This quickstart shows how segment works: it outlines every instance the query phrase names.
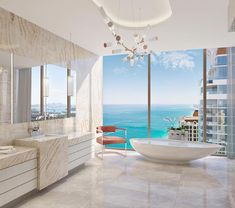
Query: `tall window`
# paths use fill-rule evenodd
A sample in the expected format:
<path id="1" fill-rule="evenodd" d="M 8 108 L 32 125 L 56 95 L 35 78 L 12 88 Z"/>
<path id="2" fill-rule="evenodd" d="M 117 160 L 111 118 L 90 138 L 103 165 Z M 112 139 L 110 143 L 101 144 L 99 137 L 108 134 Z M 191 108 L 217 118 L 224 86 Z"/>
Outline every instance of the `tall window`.
<path id="1" fill-rule="evenodd" d="M 200 99 L 199 92 L 200 90 L 199 81 L 202 77 L 202 50 L 193 50 L 189 51 L 180 51 L 159 53 L 151 56 L 151 138 L 166 138 L 168 135 L 168 128 L 173 127 L 180 127 L 182 119 L 186 117 L 196 117 L 191 126 L 187 126 L 190 131 L 190 137 L 193 141 L 192 134 L 198 141 L 197 115 L 198 113 L 193 114 L 195 109 L 197 113 L 197 107 Z M 133 138 L 146 138 L 148 134 L 147 114 L 148 110 L 147 103 L 148 83 L 147 79 L 148 71 L 148 61 L 146 56 L 143 61 L 138 63 L 132 67 L 129 64 L 122 61 L 123 55 L 116 56 L 108 56 L 104 58 L 104 125 L 114 125 L 127 128 L 128 132 L 128 139 Z M 113 145 L 114 148 L 122 148 L 121 145 Z M 184 125 L 191 123 L 186 120 Z M 127 147 L 131 148 L 130 143 Z"/>
<path id="2" fill-rule="evenodd" d="M 206 136 L 207 142 L 212 143 L 218 144 L 224 146 L 221 150 L 216 153 L 220 155 L 225 155 L 226 151 L 228 132 L 228 95 L 227 97 L 228 89 L 228 63 L 227 48 L 219 48 L 217 49 L 207 49 L 208 54 L 207 73 L 208 74 L 207 81 L 207 89 L 206 87 L 207 95 L 207 107 L 206 112 L 207 110 L 206 131 Z M 201 131 L 200 135 L 202 139 L 204 133 L 202 129 L 203 118 L 204 117 L 200 116 L 201 125 L 200 126 Z M 201 111 L 201 116 L 204 111 Z M 202 100 L 201 105 L 202 107 Z"/>
<path id="3" fill-rule="evenodd" d="M 156 138 L 168 138 L 168 133 L 170 128 L 178 128 L 184 126 L 189 129 L 198 122 L 198 118 L 194 118 L 193 113 L 198 110 L 198 106 L 200 99 L 199 93 L 200 89 L 199 82 L 202 77 L 202 50 L 189 50 L 185 51 L 158 52 L 155 56 L 152 56 L 151 73 L 152 96 L 151 97 L 152 101 L 151 116 L 151 137 Z M 192 140 L 198 140 L 198 132 L 196 132 L 195 136 Z"/>
<path id="4" fill-rule="evenodd" d="M 143 61 L 132 67 L 127 63 L 123 62 L 122 59 L 126 56 L 120 55 L 115 56 L 110 56 L 104 57 L 104 121 L 104 125 L 115 125 L 120 127 L 127 128 L 128 132 L 128 138 L 138 137 L 139 138 L 143 138 L 147 136 L 147 56 Z M 123 144 L 110 146 L 116 148 L 124 148 Z M 130 144 L 128 142 L 128 148 L 131 148 Z"/>

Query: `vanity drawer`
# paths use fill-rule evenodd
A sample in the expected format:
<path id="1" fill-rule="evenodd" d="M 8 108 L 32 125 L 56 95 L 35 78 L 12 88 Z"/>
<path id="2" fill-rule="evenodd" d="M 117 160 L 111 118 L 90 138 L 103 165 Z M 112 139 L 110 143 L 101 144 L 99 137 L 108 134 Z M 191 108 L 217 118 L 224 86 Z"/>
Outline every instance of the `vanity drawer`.
<path id="1" fill-rule="evenodd" d="M 68 164 L 70 165 L 68 165 L 69 171 L 79 166 L 80 165 L 81 165 L 90 159 L 91 159 L 91 156 L 93 155 L 89 154 L 87 155 L 86 155 L 80 158 L 75 160 Z"/>
<path id="2" fill-rule="evenodd" d="M 90 146 L 86 148 L 73 153 L 69 155 L 69 163 L 71 163 L 71 162 L 80 158 L 89 154 L 92 154 L 93 150 L 94 152 L 94 147 L 92 146 Z"/>
<path id="3" fill-rule="evenodd" d="M 16 176 L 8 179 L 0 183 L 0 195 L 15 188 L 28 182 L 32 180 L 37 179 L 37 170 L 36 168 L 32 170 L 31 170 Z"/>
<path id="4" fill-rule="evenodd" d="M 33 169 L 35 169 L 37 166 L 37 160 L 36 158 L 31 160 L 30 160 L 7 168 L 0 170 L 0 185 L 1 183 L 1 182 L 8 179 L 21 174 Z"/>
<path id="5" fill-rule="evenodd" d="M 69 151 L 68 149 L 69 155 L 73 153 L 89 147 L 93 145 L 94 139 L 86 141 L 70 146 L 69 147 Z"/>
<path id="6" fill-rule="evenodd" d="M 71 170 L 84 163 L 90 159 L 91 158 L 94 151 L 94 145 L 93 145 L 95 140 L 93 139 L 88 139 L 90 140 L 83 141 L 74 145 L 68 147 L 68 164 L 69 170 Z"/>
<path id="7" fill-rule="evenodd" d="M 22 185 L 10 190 L 10 191 L 4 193 L 0 195 L 0 207 L 7 204 L 8 203 L 31 191 L 35 190 L 37 186 L 37 179 L 34 179 L 30 181 L 26 183 L 25 183 Z"/>
<path id="8" fill-rule="evenodd" d="M 36 189 L 37 187 L 37 160 L 36 158 L 31 160 L 0 170 L 0 207 L 8 203 L 29 192 Z"/>

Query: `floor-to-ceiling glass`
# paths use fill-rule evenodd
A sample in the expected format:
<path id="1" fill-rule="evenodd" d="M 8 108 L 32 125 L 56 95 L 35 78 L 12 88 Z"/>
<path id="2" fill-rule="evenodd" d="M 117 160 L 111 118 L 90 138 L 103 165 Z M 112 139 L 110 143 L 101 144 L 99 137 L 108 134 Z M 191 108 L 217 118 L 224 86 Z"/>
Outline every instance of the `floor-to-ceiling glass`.
<path id="1" fill-rule="evenodd" d="M 186 50 L 182 51 L 178 51 L 160 52 L 152 55 L 151 72 L 151 98 L 152 102 L 151 109 L 151 138 L 167 138 L 170 132 L 175 136 L 179 134 L 183 136 L 187 133 L 187 138 L 192 141 L 198 140 L 198 106 L 200 98 L 199 93 L 200 90 L 199 83 L 202 78 L 202 50 Z"/>
<path id="2" fill-rule="evenodd" d="M 114 56 L 110 56 L 104 57 L 104 85 L 103 89 L 104 101 L 104 125 L 117 125 L 115 126 L 126 128 L 128 132 L 128 138 L 145 138 L 147 135 L 147 57 L 145 57 L 143 61 L 140 61 L 132 67 L 131 67 L 129 62 L 123 62 L 124 55 L 116 55 Z M 111 147 L 120 148 L 124 148 L 124 144 L 120 144 L 116 145 L 112 145 Z M 128 148 L 132 148 L 131 147 L 128 141 Z"/>

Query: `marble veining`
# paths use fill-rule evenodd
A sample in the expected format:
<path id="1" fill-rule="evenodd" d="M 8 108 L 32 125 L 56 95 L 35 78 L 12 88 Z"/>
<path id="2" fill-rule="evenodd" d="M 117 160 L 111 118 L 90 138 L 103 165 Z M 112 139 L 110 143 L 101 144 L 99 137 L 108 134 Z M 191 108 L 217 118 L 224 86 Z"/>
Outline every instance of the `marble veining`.
<path id="1" fill-rule="evenodd" d="M 235 169 L 235 160 L 230 160 L 226 158 L 216 157 L 211 156 L 193 162 L 188 165 L 180 165 L 176 166 L 159 164 L 148 162 L 135 152 L 128 152 L 128 157 L 124 158 L 116 155 L 106 155 L 104 161 L 95 158 L 86 163 L 85 167 L 79 170 L 65 180 L 60 182 L 58 185 L 42 192 L 16 206 L 16 208 L 33 208 L 45 207 L 56 208 L 60 207 L 67 208 L 75 208 L 79 207 L 84 208 L 128 208 L 132 207 L 139 208 L 218 208 L 235 208 L 235 177 L 234 173 Z"/>
<path id="2" fill-rule="evenodd" d="M 68 173 L 68 138 L 69 137 L 61 135 L 63 136 L 48 136 L 37 139 L 33 138 L 29 138 L 21 139 L 15 141 L 15 144 L 24 146 L 28 146 L 37 148 L 38 152 L 38 189 L 40 190 L 52 184 L 66 176 Z"/>
<path id="3" fill-rule="evenodd" d="M 11 154 L 0 154 L 0 170 L 6 168 L 22 163 L 29 160 L 33 159 L 37 157 L 37 149 L 35 148 L 24 147 L 16 146 L 16 152 Z"/>
<path id="4" fill-rule="evenodd" d="M 61 63 L 65 64 L 69 61 L 88 56 L 95 55 L 79 46 L 56 35 L 40 27 L 35 24 L 30 22 L 23 18 L 2 8 L 0 8 L 0 25 L 1 29 L 0 34 L 0 43 L 8 45 L 9 47 L 3 49 L 7 52 L 12 53 L 17 55 L 27 57 L 42 63 Z"/>
<path id="5" fill-rule="evenodd" d="M 67 65 L 69 61 L 73 70 L 74 69 L 77 73 L 76 106 L 76 118 L 71 118 L 45 121 L 41 121 L 40 125 L 44 133 L 66 133 L 76 131 L 78 131 L 82 133 L 90 131 L 95 132 L 95 127 L 102 124 L 102 99 L 102 87 L 103 59 L 97 55 L 86 50 L 81 47 L 66 40 L 12 13 L 0 8 L 0 44 L 9 46 L 2 50 L 9 53 L 13 53 L 19 56 L 31 58 L 43 64 L 47 63 Z M 12 144 L 13 140 L 29 136 L 28 131 L 27 132 L 30 123 L 21 123 L 17 124 L 0 124 L 0 145 L 7 145 Z M 5 107 L 0 101 L 0 113 Z M 7 108 L 5 116 L 9 116 L 10 111 Z M 8 90 L 8 97 L 10 97 L 10 90 Z"/>
<path id="6" fill-rule="evenodd" d="M 30 136 L 28 130 L 28 128 L 32 125 L 33 121 L 29 123 L 20 123 L 9 125 L 11 124 L 1 124 L 0 127 L 0 133 L 1 131 L 0 138 L 0 145 L 7 145 L 12 144 L 15 139 L 25 138 Z M 53 133 L 62 133 L 67 134 L 65 133 L 73 132 L 75 129 L 76 118 L 72 117 L 74 118 L 57 119 L 53 120 L 41 121 L 37 122 L 40 126 L 41 131 L 46 134 Z"/>
<path id="7" fill-rule="evenodd" d="M 0 111 L 1 109 L 0 118 L 0 124 L 5 123 L 10 123 L 10 117 L 11 115 L 9 110 L 10 96 L 8 96 L 10 93 L 10 71 L 8 68 L 0 66 L 0 98 L 1 96 L 0 103 Z"/>

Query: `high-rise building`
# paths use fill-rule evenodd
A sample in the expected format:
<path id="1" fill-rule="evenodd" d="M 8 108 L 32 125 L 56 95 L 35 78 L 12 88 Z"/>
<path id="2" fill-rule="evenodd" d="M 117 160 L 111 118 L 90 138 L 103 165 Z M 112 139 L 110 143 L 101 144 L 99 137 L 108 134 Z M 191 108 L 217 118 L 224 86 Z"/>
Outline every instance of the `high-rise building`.
<path id="1" fill-rule="evenodd" d="M 235 47 L 230 47 L 232 48 L 228 48 L 228 93 L 227 91 L 228 97 L 228 109 L 227 107 L 228 113 L 228 119 L 227 134 L 228 132 L 227 141 L 227 156 L 230 158 L 235 158 Z"/>
<path id="2" fill-rule="evenodd" d="M 188 133 L 188 141 L 192 141 L 194 142 L 198 141 L 198 110 L 195 110 L 192 116 L 190 116 L 184 117 L 180 119 L 180 125 L 185 127 L 185 129 Z"/>
<path id="3" fill-rule="evenodd" d="M 207 50 L 207 56 L 208 60 L 207 63 L 208 67 L 207 74 L 207 108 L 206 106 L 207 112 L 207 118 L 206 122 L 207 126 L 206 137 L 208 143 L 213 143 L 218 144 L 223 146 L 217 154 L 222 155 L 227 155 L 226 150 L 228 133 L 227 129 L 228 125 L 228 48 L 219 48 L 217 49 L 213 49 Z M 202 97 L 200 101 L 199 124 L 199 138 L 202 140 L 204 132 L 203 131 L 203 109 L 202 111 L 203 102 Z M 203 91 L 201 86 L 201 92 Z"/>

